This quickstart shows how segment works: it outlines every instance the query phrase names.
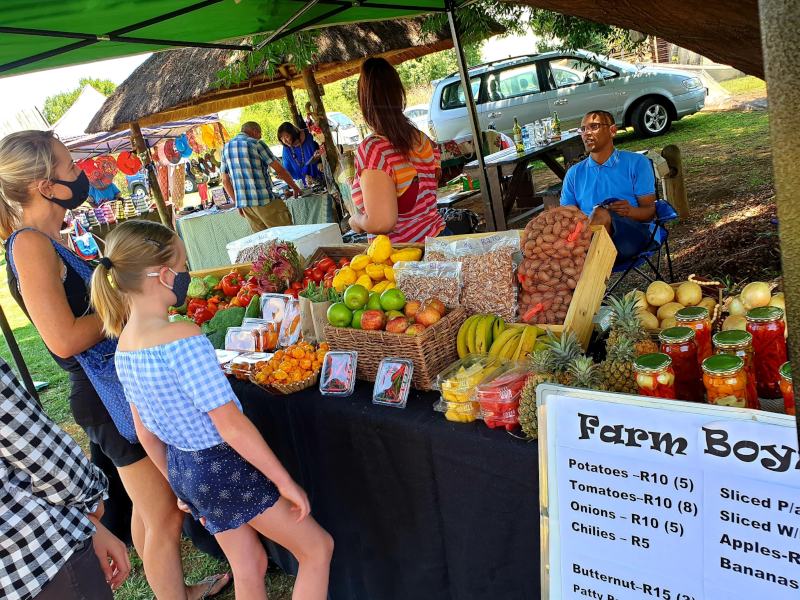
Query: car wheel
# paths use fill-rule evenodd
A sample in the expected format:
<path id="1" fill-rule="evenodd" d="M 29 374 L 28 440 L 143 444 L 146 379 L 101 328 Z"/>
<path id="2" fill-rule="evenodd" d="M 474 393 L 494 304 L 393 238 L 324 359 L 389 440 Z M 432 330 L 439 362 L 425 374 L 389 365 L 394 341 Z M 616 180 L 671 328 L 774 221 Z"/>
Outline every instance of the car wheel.
<path id="1" fill-rule="evenodd" d="M 184 189 L 186 194 L 193 193 L 197 191 L 198 187 L 194 178 L 190 176 L 186 176 L 185 180 Z"/>
<path id="2" fill-rule="evenodd" d="M 640 137 L 646 138 L 658 136 L 667 132 L 671 125 L 672 119 L 666 105 L 666 101 L 659 98 L 650 98 L 639 104 L 634 110 L 632 117 L 632 123 L 636 134 Z"/>
<path id="3" fill-rule="evenodd" d="M 135 184 L 137 185 L 132 186 L 131 191 L 132 196 L 142 197 L 146 197 L 146 189 L 144 185 L 140 184 Z"/>

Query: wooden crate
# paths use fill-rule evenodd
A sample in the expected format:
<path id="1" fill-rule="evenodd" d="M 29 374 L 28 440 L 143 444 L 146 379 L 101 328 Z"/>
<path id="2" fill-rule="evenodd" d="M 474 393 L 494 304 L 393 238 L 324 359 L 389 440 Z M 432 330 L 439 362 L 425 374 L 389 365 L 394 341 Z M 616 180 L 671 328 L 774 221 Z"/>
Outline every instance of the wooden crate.
<path id="1" fill-rule="evenodd" d="M 700 281 L 693 281 L 701 286 L 703 297 L 713 298 L 718 304 L 713 314 L 708 315 L 711 321 L 712 332 L 717 332 L 722 331 L 722 324 L 723 320 L 722 315 L 724 306 L 723 297 L 723 289 L 720 285 L 712 286 L 705 285 Z M 664 330 L 660 328 L 655 328 L 646 330 L 654 341 L 660 341 L 660 333 Z M 682 281 L 676 283 L 668 284 L 675 292 L 686 281 Z"/>
<path id="2" fill-rule="evenodd" d="M 192 271 L 190 273 L 192 277 L 198 277 L 203 278 L 210 275 L 216 276 L 221 278 L 228 274 L 233 270 L 237 270 L 241 275 L 246 276 L 250 271 L 252 267 L 252 262 L 245 262 L 247 263 L 242 263 L 200 270 Z"/>
<path id="3" fill-rule="evenodd" d="M 343 258 L 351 259 L 356 256 L 362 254 L 366 254 L 370 244 L 336 244 L 338 245 L 321 246 L 311 255 L 307 258 L 304 265 L 304 269 L 309 268 L 316 261 L 326 256 L 337 262 Z M 425 243 L 397 243 L 392 245 L 393 250 L 399 250 L 407 248 L 414 248 L 421 249 L 424 256 L 425 247 Z"/>

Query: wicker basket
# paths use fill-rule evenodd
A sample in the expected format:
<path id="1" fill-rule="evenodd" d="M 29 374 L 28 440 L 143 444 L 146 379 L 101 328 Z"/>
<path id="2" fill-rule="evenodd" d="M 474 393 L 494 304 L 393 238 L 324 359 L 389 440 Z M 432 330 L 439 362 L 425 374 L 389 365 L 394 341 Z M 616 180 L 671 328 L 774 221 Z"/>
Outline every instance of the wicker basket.
<path id="1" fill-rule="evenodd" d="M 284 384 L 268 384 L 257 382 L 255 378 L 256 372 L 255 370 L 251 373 L 249 381 L 271 394 L 278 396 L 291 394 L 316 385 L 319 381 L 320 371 L 316 371 L 312 375 L 301 381 Z"/>
<path id="2" fill-rule="evenodd" d="M 723 290 L 721 286 L 713 282 L 706 283 L 701 279 L 691 275 L 687 280 L 693 282 L 701 286 L 703 293 L 703 297 L 708 297 L 714 299 L 717 303 L 714 313 L 709 316 L 711 323 L 712 332 L 718 332 L 722 330 L 723 297 Z M 664 330 L 659 328 L 647 330 L 653 340 L 657 342 L 660 340 L 660 333 Z M 675 292 L 684 282 L 668 284 Z"/>
<path id="3" fill-rule="evenodd" d="M 448 312 L 443 318 L 416 336 L 380 331 L 361 330 L 326 326 L 325 332 L 331 351 L 358 351 L 358 356 L 356 377 L 361 380 L 375 381 L 379 364 L 382 359 L 388 357 L 404 358 L 413 360 L 414 366 L 412 385 L 415 389 L 429 391 L 437 375 L 457 359 L 457 335 L 459 329 L 466 319 L 466 311 L 461 307 L 448 307 Z"/>

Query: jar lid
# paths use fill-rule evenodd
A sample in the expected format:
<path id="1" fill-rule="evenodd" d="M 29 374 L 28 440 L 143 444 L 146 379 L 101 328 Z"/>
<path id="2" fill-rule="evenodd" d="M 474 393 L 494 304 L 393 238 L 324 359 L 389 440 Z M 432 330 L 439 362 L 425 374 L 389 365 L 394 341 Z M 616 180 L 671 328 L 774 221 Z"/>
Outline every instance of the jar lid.
<path id="1" fill-rule="evenodd" d="M 709 311 L 705 307 L 699 306 L 694 306 L 692 307 L 687 307 L 677 310 L 674 316 L 677 321 L 693 321 L 707 319 L 709 316 Z"/>
<path id="2" fill-rule="evenodd" d="M 746 315 L 747 321 L 760 322 L 769 322 L 778 320 L 782 318 L 784 314 L 783 310 L 778 307 L 772 306 L 761 307 L 753 308 L 747 311 Z"/>
<path id="3" fill-rule="evenodd" d="M 664 343 L 675 343 L 686 342 L 696 337 L 694 329 L 686 327 L 681 327 L 679 326 L 666 329 L 662 331 L 659 336 L 660 341 Z"/>
<path id="4" fill-rule="evenodd" d="M 634 368 L 637 372 L 644 373 L 655 373 L 663 370 L 667 368 L 672 364 L 672 360 L 668 355 L 660 353 L 650 353 L 641 356 L 636 359 L 634 363 Z"/>
<path id="5" fill-rule="evenodd" d="M 791 362 L 785 362 L 779 369 L 779 373 L 782 378 L 790 382 L 792 381 Z"/>
<path id="6" fill-rule="evenodd" d="M 718 354 L 705 359 L 702 364 L 702 368 L 705 373 L 712 375 L 732 375 L 744 367 L 744 363 L 743 359 L 735 355 L 729 354 Z"/>
<path id="7" fill-rule="evenodd" d="M 727 330 L 715 334 L 712 339 L 713 345 L 718 348 L 733 349 L 733 348 L 746 347 L 752 344 L 752 336 L 749 332 L 742 330 Z"/>

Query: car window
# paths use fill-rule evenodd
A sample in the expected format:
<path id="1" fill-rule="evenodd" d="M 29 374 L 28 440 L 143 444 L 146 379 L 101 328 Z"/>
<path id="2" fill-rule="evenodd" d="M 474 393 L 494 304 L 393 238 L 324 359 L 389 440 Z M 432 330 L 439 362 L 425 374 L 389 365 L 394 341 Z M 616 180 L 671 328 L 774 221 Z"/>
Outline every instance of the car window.
<path id="1" fill-rule="evenodd" d="M 537 93 L 541 91 L 537 70 L 535 64 L 529 64 L 525 66 L 503 70 L 491 76 L 488 87 L 489 93 L 489 101 L 495 101 Z"/>
<path id="2" fill-rule="evenodd" d="M 572 57 L 562 57 L 550 61 L 551 82 L 555 87 L 560 88 L 587 83 L 591 83 L 600 79 L 598 73 L 601 74 L 603 79 L 607 80 L 618 76 L 618 73 L 594 62 Z"/>
<path id="3" fill-rule="evenodd" d="M 335 113 L 328 116 L 336 121 L 339 125 L 345 128 L 353 127 L 355 126 L 353 122 L 346 115 L 342 113 Z"/>
<path id="4" fill-rule="evenodd" d="M 460 82 L 455 82 L 448 85 L 443 89 L 440 104 L 441 109 L 446 110 L 458 108 L 466 106 L 465 98 L 462 86 Z M 474 77 L 470 79 L 471 87 L 474 99 L 477 100 L 480 89 L 481 77 Z"/>

